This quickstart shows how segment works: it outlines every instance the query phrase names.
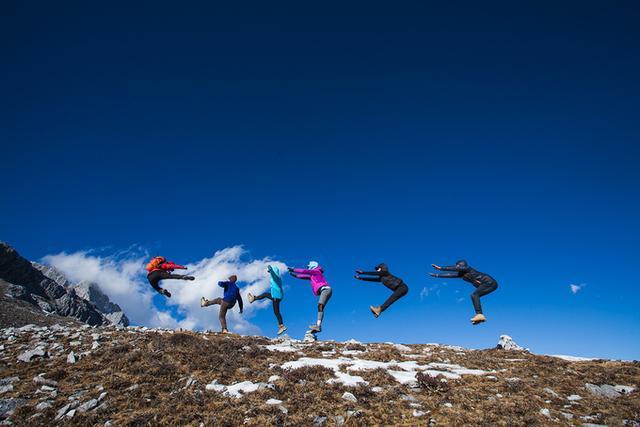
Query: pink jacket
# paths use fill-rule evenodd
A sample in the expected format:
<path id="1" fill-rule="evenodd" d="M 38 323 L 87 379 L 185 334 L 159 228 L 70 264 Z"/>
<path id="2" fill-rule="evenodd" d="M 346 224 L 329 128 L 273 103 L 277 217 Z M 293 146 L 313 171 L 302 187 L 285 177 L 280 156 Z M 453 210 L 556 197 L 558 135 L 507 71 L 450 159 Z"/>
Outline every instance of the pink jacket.
<path id="1" fill-rule="evenodd" d="M 330 287 L 323 274 L 322 266 L 311 270 L 305 269 L 301 269 L 297 268 L 292 271 L 300 275 L 296 276 L 301 279 L 310 280 L 311 282 L 312 291 L 315 296 L 319 296 L 319 289 L 326 286 Z"/>

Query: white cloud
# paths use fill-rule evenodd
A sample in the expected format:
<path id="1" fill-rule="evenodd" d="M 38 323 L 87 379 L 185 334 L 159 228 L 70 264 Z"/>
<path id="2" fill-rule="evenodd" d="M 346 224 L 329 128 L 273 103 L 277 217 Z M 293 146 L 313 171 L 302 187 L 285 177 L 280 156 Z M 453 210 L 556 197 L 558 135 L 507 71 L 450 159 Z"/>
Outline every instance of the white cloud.
<path id="1" fill-rule="evenodd" d="M 575 295 L 576 294 L 585 287 L 585 284 L 571 284 L 570 287 L 571 292 Z"/>
<path id="2" fill-rule="evenodd" d="M 187 273 L 196 277 L 194 281 L 169 280 L 163 281 L 161 286 L 172 292 L 172 298 L 166 300 L 167 305 L 173 307 L 180 316 L 176 316 L 169 310 L 161 310 L 153 304 L 153 298 L 160 298 L 147 282 L 144 268 L 148 255 L 128 253 L 105 257 L 94 255 L 90 252 L 61 253 L 44 257 L 43 261 L 59 270 L 73 282 L 86 280 L 97 283 L 101 289 L 111 300 L 120 305 L 134 324 L 157 327 L 219 330 L 218 306 L 201 308 L 199 303 L 201 295 L 211 299 L 222 295 L 222 289 L 216 284 L 233 274 L 237 274 L 245 306 L 244 315 L 239 314 L 237 305 L 227 313 L 227 321 L 231 330 L 246 333 L 257 333 L 260 329 L 249 322 L 255 311 L 267 307 L 270 303 L 266 301 L 249 304 L 246 297 L 247 291 L 256 294 L 269 288 L 269 279 L 266 269 L 268 264 L 277 265 L 281 271 L 286 271 L 286 264 L 266 258 L 255 260 L 245 260 L 246 251 L 239 245 L 215 252 L 211 257 L 187 265 Z M 172 260 L 180 264 L 182 260 Z"/>
<path id="3" fill-rule="evenodd" d="M 427 287 L 423 287 L 419 295 L 420 295 L 420 299 L 422 300 L 428 296 L 429 294 L 429 289 Z"/>

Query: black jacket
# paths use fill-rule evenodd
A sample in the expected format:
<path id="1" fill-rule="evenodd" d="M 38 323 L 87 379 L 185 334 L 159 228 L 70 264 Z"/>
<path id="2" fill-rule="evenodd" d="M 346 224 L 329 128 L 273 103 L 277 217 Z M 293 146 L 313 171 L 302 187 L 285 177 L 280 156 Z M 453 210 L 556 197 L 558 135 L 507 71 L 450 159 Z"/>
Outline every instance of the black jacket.
<path id="1" fill-rule="evenodd" d="M 441 270 L 446 271 L 452 271 L 453 273 L 434 274 L 434 277 L 443 278 L 461 278 L 477 287 L 483 284 L 492 285 L 498 283 L 492 277 L 485 273 L 480 272 L 474 269 L 467 264 L 466 261 L 459 261 L 453 266 L 447 266 L 441 267 Z"/>
<path id="2" fill-rule="evenodd" d="M 380 271 L 366 272 L 359 273 L 363 275 L 375 276 L 377 277 L 360 277 L 360 280 L 375 282 L 381 282 L 384 286 L 393 291 L 395 291 L 399 286 L 406 285 L 403 280 L 391 274 L 385 264 L 382 264 L 378 266 L 377 265 L 376 269 L 380 268 Z"/>

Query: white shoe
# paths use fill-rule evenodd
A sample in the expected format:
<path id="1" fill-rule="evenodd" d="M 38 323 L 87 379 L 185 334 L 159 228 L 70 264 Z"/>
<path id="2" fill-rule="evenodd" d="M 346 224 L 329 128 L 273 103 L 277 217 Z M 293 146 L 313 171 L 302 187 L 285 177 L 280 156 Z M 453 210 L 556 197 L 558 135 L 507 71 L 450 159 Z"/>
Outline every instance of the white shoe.
<path id="1" fill-rule="evenodd" d="M 277 332 L 277 335 L 281 335 L 283 333 L 287 330 L 287 327 L 285 325 L 281 325 L 280 327 L 279 325 L 279 328 Z"/>
<path id="2" fill-rule="evenodd" d="M 205 297 L 201 297 L 200 303 L 201 307 L 205 307 L 206 303 L 207 299 L 206 301 Z"/>
<path id="3" fill-rule="evenodd" d="M 249 302 L 249 303 L 253 303 L 255 300 L 255 296 L 250 293 L 247 294 Z"/>

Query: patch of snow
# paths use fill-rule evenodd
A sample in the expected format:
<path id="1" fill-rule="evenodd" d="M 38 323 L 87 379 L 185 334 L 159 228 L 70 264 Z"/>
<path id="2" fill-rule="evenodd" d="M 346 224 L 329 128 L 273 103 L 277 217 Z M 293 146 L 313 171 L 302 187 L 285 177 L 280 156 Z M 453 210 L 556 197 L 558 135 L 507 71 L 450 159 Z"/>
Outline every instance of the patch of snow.
<path id="1" fill-rule="evenodd" d="M 264 348 L 270 351 L 287 352 L 296 352 L 299 350 L 298 349 L 288 344 L 282 344 L 268 345 L 264 346 Z"/>
<path id="2" fill-rule="evenodd" d="M 580 357 L 576 356 L 562 355 L 547 355 L 547 356 L 561 359 L 566 361 L 575 362 L 580 362 L 597 360 L 598 359 L 592 358 Z"/>
<path id="3" fill-rule="evenodd" d="M 250 381 L 242 381 L 244 382 L 237 383 L 233 385 L 227 386 L 225 391 L 223 393 L 224 396 L 239 398 L 246 393 L 254 392 L 266 386 L 266 384 L 262 383 L 254 383 Z"/>
<path id="4" fill-rule="evenodd" d="M 412 351 L 413 350 L 409 347 L 405 345 L 401 344 L 394 344 L 393 346 L 399 351 L 402 353 L 408 353 Z"/>
<path id="5" fill-rule="evenodd" d="M 582 399 L 582 397 L 578 395 L 574 394 L 567 397 L 567 400 L 572 401 L 578 401 Z"/>
<path id="6" fill-rule="evenodd" d="M 522 351 L 526 350 L 526 349 L 515 343 L 515 342 L 510 336 L 506 335 L 501 335 L 499 341 L 497 345 L 497 348 L 504 350 Z"/>
<path id="7" fill-rule="evenodd" d="M 268 399 L 266 402 L 267 405 L 279 405 L 283 403 L 281 400 L 270 398 L 272 399 Z"/>
<path id="8" fill-rule="evenodd" d="M 334 371 L 335 378 L 327 380 L 327 383 L 331 384 L 340 383 L 346 386 L 350 387 L 354 387 L 361 384 L 364 385 L 368 385 L 369 383 L 359 376 L 354 376 L 338 371 Z"/>

